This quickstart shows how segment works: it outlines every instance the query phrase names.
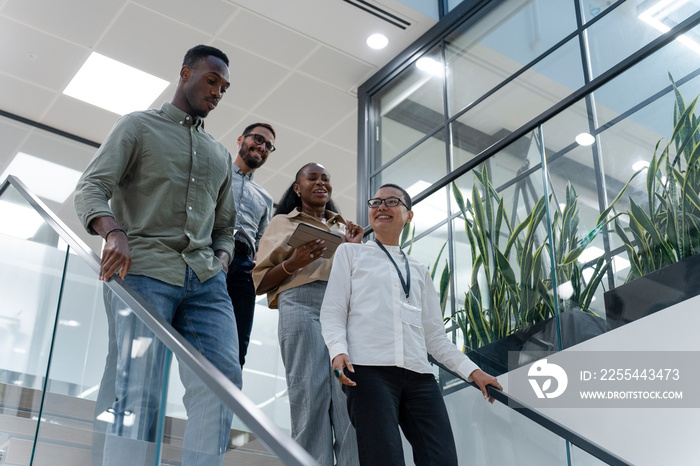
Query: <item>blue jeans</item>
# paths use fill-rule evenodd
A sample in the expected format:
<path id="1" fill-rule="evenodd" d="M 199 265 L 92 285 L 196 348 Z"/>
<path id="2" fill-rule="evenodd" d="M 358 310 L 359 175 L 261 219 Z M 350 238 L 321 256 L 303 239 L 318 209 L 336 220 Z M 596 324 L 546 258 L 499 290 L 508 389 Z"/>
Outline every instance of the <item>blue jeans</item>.
<path id="1" fill-rule="evenodd" d="M 115 297 L 112 303 L 118 352 L 116 385 L 116 400 L 113 407 L 115 421 L 110 427 L 105 443 L 105 464 L 133 465 L 154 464 L 158 412 L 165 407 L 164 377 L 169 373 L 165 363 L 166 348 L 120 299 Z M 184 286 L 174 286 L 146 276 L 128 275 L 125 281 L 132 288 L 188 341 L 237 386 L 241 387 L 241 369 L 238 359 L 238 344 L 235 318 L 225 283 L 226 276 L 223 271 L 202 284 L 194 273 L 188 266 Z M 185 389 L 183 400 L 188 415 L 183 444 L 182 463 L 189 465 L 221 465 L 229 439 L 232 414 L 189 368 L 180 363 L 180 377 Z"/>

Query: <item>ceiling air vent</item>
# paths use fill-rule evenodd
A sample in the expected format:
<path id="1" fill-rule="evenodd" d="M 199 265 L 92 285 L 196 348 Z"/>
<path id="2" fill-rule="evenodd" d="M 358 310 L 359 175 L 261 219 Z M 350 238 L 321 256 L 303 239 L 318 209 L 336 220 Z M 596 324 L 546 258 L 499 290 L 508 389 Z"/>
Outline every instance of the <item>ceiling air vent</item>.
<path id="1" fill-rule="evenodd" d="M 394 14 L 389 12 L 384 9 L 365 0 L 344 0 L 345 2 L 358 8 L 395 26 L 403 30 L 412 25 L 410 22 Z"/>

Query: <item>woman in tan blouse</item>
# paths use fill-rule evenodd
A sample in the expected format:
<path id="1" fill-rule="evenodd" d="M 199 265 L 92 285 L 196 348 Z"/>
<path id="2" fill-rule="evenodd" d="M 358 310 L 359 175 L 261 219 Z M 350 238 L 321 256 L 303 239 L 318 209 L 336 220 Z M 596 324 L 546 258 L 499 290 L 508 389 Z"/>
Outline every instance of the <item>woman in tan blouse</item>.
<path id="1" fill-rule="evenodd" d="M 362 228 L 342 218 L 331 200 L 332 188 L 328 172 L 320 164 L 310 163 L 301 168 L 278 204 L 275 214 L 260 241 L 257 256 L 257 265 L 252 272 L 257 294 L 267 293 L 269 308 L 279 308 L 278 337 L 287 380 L 291 415 L 292 437 L 324 466 L 358 464 L 355 433 L 348 418 L 345 395 L 332 377 L 331 364 L 327 348 L 323 339 L 319 319 L 320 309 L 331 268 L 331 258 L 322 257 L 327 248 L 322 240 L 314 240 L 296 248 L 286 244 L 299 223 L 306 223 L 342 237 L 345 241 L 360 243 L 364 233 Z"/>

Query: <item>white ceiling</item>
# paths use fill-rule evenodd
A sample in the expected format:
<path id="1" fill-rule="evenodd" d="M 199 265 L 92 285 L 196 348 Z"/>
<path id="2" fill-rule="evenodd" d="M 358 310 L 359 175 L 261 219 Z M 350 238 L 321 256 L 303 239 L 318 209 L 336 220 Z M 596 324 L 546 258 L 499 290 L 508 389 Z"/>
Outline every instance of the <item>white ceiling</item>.
<path id="1" fill-rule="evenodd" d="M 184 53 L 189 47 L 201 43 L 219 47 L 230 57 L 232 86 L 219 106 L 206 120 L 206 129 L 235 153 L 236 139 L 248 123 L 259 121 L 270 122 L 277 130 L 277 149 L 255 177 L 277 200 L 301 165 L 310 161 L 320 162 L 330 170 L 334 187 L 334 198 L 348 218 L 355 214 L 357 123 L 357 87 L 435 24 L 435 20 L 394 0 L 374 0 L 368 1 L 412 23 L 405 31 L 342 0 L 93 0 L 0 0 L 0 80 L 0 109 L 99 143 L 103 140 L 119 116 L 61 94 L 91 52 L 102 54 L 172 82 L 152 106 L 157 107 L 172 97 Z M 83 171 L 93 152 L 69 143 L 63 150 L 55 144 L 29 142 L 36 132 L 12 128 L 1 128 L 0 174 L 19 150 Z M 389 37 L 389 46 L 380 52 L 367 48 L 365 38 L 378 31 Z M 72 198 L 63 205 L 52 205 L 70 225 L 72 210 Z"/>

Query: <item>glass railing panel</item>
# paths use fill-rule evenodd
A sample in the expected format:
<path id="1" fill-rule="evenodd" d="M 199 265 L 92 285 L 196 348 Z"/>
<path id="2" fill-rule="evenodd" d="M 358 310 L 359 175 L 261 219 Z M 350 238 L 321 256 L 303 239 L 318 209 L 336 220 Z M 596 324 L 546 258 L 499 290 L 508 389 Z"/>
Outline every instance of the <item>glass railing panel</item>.
<path id="1" fill-rule="evenodd" d="M 2 329 L 14 339 L 2 338 L 0 343 L 14 346 L 0 356 L 0 455 L 7 464 L 64 465 L 101 464 L 108 458 L 116 464 L 153 464 L 159 454 L 163 464 L 197 464 L 182 454 L 187 423 L 186 418 L 208 412 L 193 405 L 188 411 L 183 408 L 181 375 L 199 390 L 192 400 L 213 400 L 209 411 L 219 422 L 223 412 L 237 412 L 217 424 L 225 464 L 317 464 L 288 435 L 288 406 L 278 401 L 285 398 L 284 379 L 277 374 L 280 364 L 271 363 L 269 374 L 262 374 L 251 363 L 248 381 L 253 388 L 262 384 L 256 377 L 264 375 L 268 389 L 257 394 L 267 398 L 253 402 L 244 395 L 163 320 L 143 308 L 138 298 L 113 280 L 106 284 L 97 280 L 98 259 L 51 214 L 44 212 L 50 234 L 30 232 L 21 237 L 0 233 L 2 253 L 0 310 L 15 309 L 23 296 L 27 313 L 36 307 L 48 315 L 32 321 L 26 336 L 21 325 Z M 24 186 L 18 183 L 22 190 L 3 187 L 0 203 L 9 199 L 20 206 L 23 192 L 33 209 L 45 209 L 40 201 L 24 192 Z M 148 402 L 124 407 L 124 399 L 140 399 L 138 387 L 146 384 L 153 389 Z M 154 333 L 130 334 L 130 329 L 142 326 L 142 317 Z M 118 433 L 136 440 L 124 449 L 120 444 Z M 277 415 L 278 427 L 263 414 L 262 407 Z M 171 350 L 174 354 L 171 372 L 165 370 Z M 210 430 L 194 429 L 208 439 L 214 438 Z M 25 351 L 35 356 L 31 365 L 21 356 Z M 31 284 L 33 288 L 13 282 L 15 278 Z M 120 365 L 116 363 L 120 347 L 124 356 Z M 113 325 L 115 321 L 127 320 L 130 325 Z M 262 342 L 271 336 L 254 334 Z M 65 237 L 69 247 L 53 231 Z M 11 222 L 0 221 L 4 228 Z M 20 216 L 11 219 L 19 224 Z M 163 341 L 172 349 L 166 351 Z"/>
<path id="2" fill-rule="evenodd" d="M 570 456 L 571 460 L 570 464 L 573 466 L 604 466 L 610 464 L 599 459 L 585 451 L 577 447 L 576 445 L 570 444 Z"/>
<path id="3" fill-rule="evenodd" d="M 33 460 L 33 465 L 66 464 L 101 464 L 103 423 L 99 416 L 114 400 L 100 387 L 109 385 L 103 374 L 109 344 L 114 343 L 108 339 L 110 324 L 105 308 L 103 293 L 108 289 L 98 280 L 95 272 L 84 260 L 75 254 L 69 254 L 57 317 L 57 324 L 53 338 L 50 365 L 46 387 L 46 394 L 42 405 L 41 418 Z"/>
<path id="4" fill-rule="evenodd" d="M 486 466 L 529 464 L 541 466 L 559 466 L 568 464 L 565 440 L 500 402 L 488 403 L 482 396 L 480 391 L 471 387 L 466 387 L 447 394 L 444 398 L 450 419 L 457 448 L 459 464 L 472 464 Z"/>
<path id="5" fill-rule="evenodd" d="M 162 447 L 161 464 L 175 464 L 179 462 L 186 465 L 194 457 L 206 457 L 207 452 L 203 451 L 208 445 L 192 449 L 188 447 L 196 435 L 190 423 L 202 418 L 197 415 L 193 421 L 183 402 L 187 395 L 182 381 L 193 375 L 177 358 L 172 358 L 170 372 L 168 378 L 168 389 L 166 405 L 166 421 Z M 239 416 L 233 416 L 231 427 L 224 433 L 222 457 L 224 465 L 251 464 L 269 466 L 276 466 L 285 464 L 276 454 L 268 449 L 263 442 L 254 435 L 244 421 Z M 202 428 L 200 434 L 206 438 L 210 450 L 215 448 L 213 440 L 219 432 L 218 420 L 217 416 L 210 422 L 204 419 L 206 427 Z M 231 410 L 218 407 L 213 413 L 225 413 Z"/>
<path id="6" fill-rule="evenodd" d="M 444 72 L 439 47 L 435 48 L 424 55 L 419 61 L 402 72 L 388 85 L 372 97 L 372 106 L 376 109 L 377 127 L 376 131 L 381 142 L 374 148 L 374 164 L 370 170 L 376 170 L 400 154 L 444 122 L 443 86 Z M 371 140 L 376 140 L 373 135 Z"/>
<path id="7" fill-rule="evenodd" d="M 0 194 L 0 447 L 8 464 L 27 464 L 31 456 L 51 349 L 52 337 L 60 295 L 66 257 L 67 246 L 21 196 L 13 186 L 7 186 Z"/>
<path id="8" fill-rule="evenodd" d="M 516 72 L 576 29 L 574 3 L 554 0 L 511 1 L 501 3 L 476 23 L 471 22 L 446 38 L 447 84 L 450 115 L 455 114 Z M 574 53 L 572 57 L 579 60 L 578 54 Z M 549 20 L 556 17 L 556 21 Z M 574 72 L 575 68 L 568 71 Z"/>
<path id="9" fill-rule="evenodd" d="M 260 442 L 240 418 L 232 429 L 232 412 L 198 376 L 178 361 L 159 339 L 150 332 L 130 308 L 105 285 L 97 280 L 95 272 L 77 256 L 70 255 L 54 341 L 46 398 L 43 403 L 33 465 L 61 465 L 102 464 L 107 465 L 196 464 L 208 457 L 224 456 L 224 464 L 239 464 L 247 462 L 265 465 L 284 464 Z M 188 410 L 205 425 L 192 431 L 208 441 L 190 449 L 184 447 L 189 444 L 188 413 L 183 404 L 185 393 L 183 381 L 197 393 L 188 395 L 197 404 Z M 118 352 L 127 355 L 119 363 Z M 213 441 L 218 436 L 222 442 Z"/>

